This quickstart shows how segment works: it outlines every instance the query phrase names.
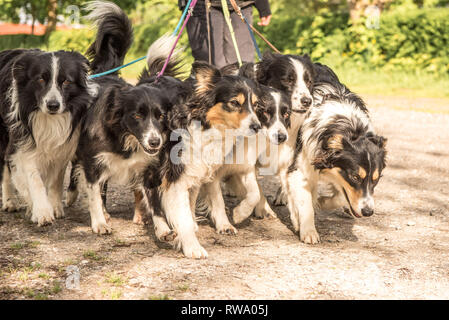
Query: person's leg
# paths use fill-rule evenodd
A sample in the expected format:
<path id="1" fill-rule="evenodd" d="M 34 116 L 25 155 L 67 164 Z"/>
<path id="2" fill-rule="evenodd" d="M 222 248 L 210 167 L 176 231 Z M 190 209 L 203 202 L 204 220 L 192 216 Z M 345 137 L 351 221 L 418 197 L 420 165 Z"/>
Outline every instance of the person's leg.
<path id="1" fill-rule="evenodd" d="M 241 58 L 243 62 L 254 62 L 254 55 L 255 49 L 250 33 L 246 24 L 242 21 L 238 15 L 233 12 L 231 15 L 232 23 L 234 27 L 236 38 L 240 52 Z M 252 6 L 249 6 L 241 10 L 244 15 L 248 22 L 248 23 L 252 24 L 253 20 L 252 14 L 253 10 Z"/>
<path id="2" fill-rule="evenodd" d="M 208 61 L 209 57 L 207 25 L 205 14 L 201 12 L 196 16 L 192 16 L 189 20 L 187 24 L 187 31 L 192 52 L 193 57 L 197 61 Z"/>
<path id="3" fill-rule="evenodd" d="M 246 25 L 235 12 L 231 12 L 231 20 L 235 35 L 240 55 L 243 62 L 254 62 L 254 46 L 248 29 Z M 235 63 L 238 61 L 235 48 L 232 39 L 229 29 L 230 28 L 225 24 L 224 37 L 224 54 L 226 61 L 226 65 Z M 250 24 L 252 22 L 252 7 L 250 6 L 242 10 L 242 12 Z"/>
<path id="4" fill-rule="evenodd" d="M 211 36 L 212 60 L 212 64 L 216 66 L 217 68 L 221 68 L 227 65 L 225 57 L 224 44 L 224 33 L 227 29 L 222 11 L 221 9 L 211 8 L 210 13 L 210 22 Z M 207 29 L 206 31 L 206 37 L 207 35 Z"/>

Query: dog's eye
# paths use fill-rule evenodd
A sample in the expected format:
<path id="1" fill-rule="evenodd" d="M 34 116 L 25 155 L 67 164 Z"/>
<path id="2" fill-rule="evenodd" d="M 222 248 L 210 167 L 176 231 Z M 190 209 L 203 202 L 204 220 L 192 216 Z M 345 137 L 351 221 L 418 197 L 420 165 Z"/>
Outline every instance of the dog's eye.
<path id="1" fill-rule="evenodd" d="M 361 177 L 357 174 L 353 174 L 351 175 L 350 176 L 351 180 L 352 180 L 357 183 L 360 183 L 362 181 Z"/>
<path id="2" fill-rule="evenodd" d="M 231 100 L 230 103 L 233 108 L 239 108 L 240 106 L 239 102 L 235 100 Z"/>
<path id="3" fill-rule="evenodd" d="M 270 118 L 270 116 L 268 112 L 264 112 L 264 116 L 268 119 Z"/>
<path id="4" fill-rule="evenodd" d="M 163 115 L 162 113 L 159 117 L 159 120 L 163 120 L 165 117 L 164 113 Z"/>
<path id="5" fill-rule="evenodd" d="M 66 86 L 71 84 L 72 82 L 68 80 L 66 80 L 63 82 L 63 86 Z"/>
<path id="6" fill-rule="evenodd" d="M 285 113 L 284 115 L 284 119 L 288 119 L 290 115 L 291 114 Z"/>
<path id="7" fill-rule="evenodd" d="M 39 84 L 43 85 L 47 82 L 42 78 L 39 78 L 37 81 Z"/>
<path id="8" fill-rule="evenodd" d="M 134 113 L 134 117 L 137 121 L 138 120 L 142 119 L 142 115 L 137 113 L 135 115 Z"/>

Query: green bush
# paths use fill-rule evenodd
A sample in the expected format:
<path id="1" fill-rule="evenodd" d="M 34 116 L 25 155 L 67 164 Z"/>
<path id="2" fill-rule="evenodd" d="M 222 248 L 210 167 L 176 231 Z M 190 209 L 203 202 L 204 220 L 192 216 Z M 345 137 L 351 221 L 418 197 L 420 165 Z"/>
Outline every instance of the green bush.
<path id="1" fill-rule="evenodd" d="M 48 41 L 48 50 L 60 50 L 77 51 L 82 53 L 86 52 L 86 51 L 89 46 L 94 40 L 96 31 L 92 29 L 88 28 L 82 29 L 75 29 L 67 31 L 56 31 L 51 34 Z"/>
<path id="2" fill-rule="evenodd" d="M 42 46 L 44 42 L 44 37 L 42 36 L 31 35 L 21 34 L 16 35 L 8 35 L 0 36 L 0 51 L 3 50 L 21 48 L 38 48 Z"/>
<path id="3" fill-rule="evenodd" d="M 301 54 L 308 53 L 314 60 L 325 61 L 332 61 L 334 65 L 348 63 L 357 64 L 361 66 L 395 68 L 410 70 L 419 69 L 445 74 L 449 73 L 449 8 L 439 9 L 416 9 L 404 11 L 395 10 L 383 13 L 380 20 L 379 29 L 368 29 L 363 22 L 354 26 L 350 24 L 348 14 L 344 12 L 329 12 L 314 16 L 300 16 L 296 19 L 288 18 L 284 20 L 280 18 L 274 20 L 272 25 L 264 31 L 268 37 L 281 52 L 288 53 Z M 275 15 L 282 17 L 282 10 Z M 262 48 L 267 46 L 261 43 Z"/>

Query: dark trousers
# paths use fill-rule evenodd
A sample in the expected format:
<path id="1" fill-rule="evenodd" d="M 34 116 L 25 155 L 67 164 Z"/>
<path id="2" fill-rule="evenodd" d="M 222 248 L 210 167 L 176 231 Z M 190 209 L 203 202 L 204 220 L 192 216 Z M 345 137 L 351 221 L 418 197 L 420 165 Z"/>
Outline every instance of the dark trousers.
<path id="1" fill-rule="evenodd" d="M 212 64 L 219 68 L 237 62 L 237 57 L 228 26 L 225 21 L 223 13 L 221 9 L 211 8 L 210 13 L 211 46 L 212 60 Z M 209 54 L 207 26 L 206 14 L 198 14 L 191 17 L 187 25 L 188 36 L 194 59 L 198 60 L 209 61 Z M 239 51 L 243 62 L 254 62 L 254 46 L 248 29 L 245 23 L 233 11 L 230 14 Z M 252 6 L 241 9 L 249 23 L 252 23 Z"/>

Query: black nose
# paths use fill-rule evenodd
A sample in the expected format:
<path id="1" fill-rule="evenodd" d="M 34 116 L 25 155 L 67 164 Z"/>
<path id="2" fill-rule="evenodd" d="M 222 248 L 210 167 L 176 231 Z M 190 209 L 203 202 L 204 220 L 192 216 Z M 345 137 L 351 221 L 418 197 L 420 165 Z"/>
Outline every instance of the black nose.
<path id="1" fill-rule="evenodd" d="M 372 215 L 374 214 L 374 210 L 372 208 L 366 207 L 361 210 L 362 211 L 362 215 L 364 216 L 368 216 L 367 217 Z"/>
<path id="2" fill-rule="evenodd" d="M 287 140 L 287 135 L 283 134 L 285 133 L 280 133 L 280 131 L 277 135 L 277 139 L 279 143 L 282 143 Z"/>
<path id="3" fill-rule="evenodd" d="M 155 138 L 150 138 L 148 142 L 150 147 L 152 148 L 156 148 L 160 146 L 161 142 L 161 139 L 158 137 L 153 137 Z"/>
<path id="4" fill-rule="evenodd" d="M 257 133 L 261 128 L 261 125 L 257 123 L 253 122 L 250 126 L 249 128 Z"/>
<path id="5" fill-rule="evenodd" d="M 312 104 L 312 99 L 308 97 L 302 97 L 300 101 L 303 106 L 308 107 Z"/>
<path id="6" fill-rule="evenodd" d="M 58 111 L 60 107 L 60 103 L 59 102 L 55 100 L 52 100 L 47 102 L 47 108 L 50 112 L 54 112 Z"/>

